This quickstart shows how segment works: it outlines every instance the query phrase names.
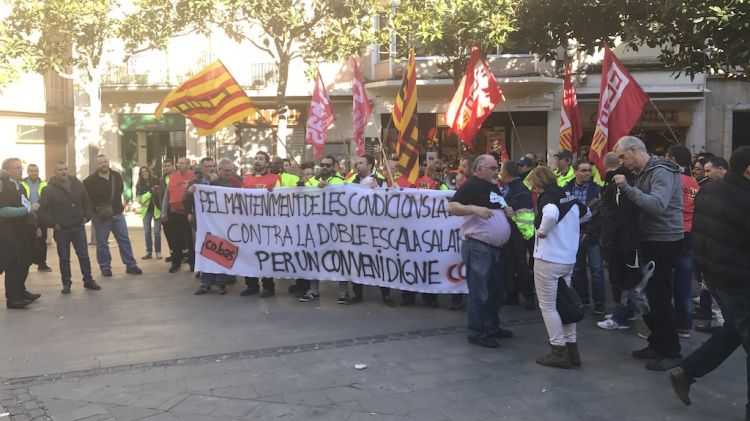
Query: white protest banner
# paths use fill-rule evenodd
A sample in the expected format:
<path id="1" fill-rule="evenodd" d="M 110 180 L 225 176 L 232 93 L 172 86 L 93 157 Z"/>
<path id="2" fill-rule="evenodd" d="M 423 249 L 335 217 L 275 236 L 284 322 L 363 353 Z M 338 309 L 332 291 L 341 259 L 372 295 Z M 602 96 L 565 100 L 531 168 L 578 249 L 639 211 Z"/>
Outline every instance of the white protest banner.
<path id="1" fill-rule="evenodd" d="M 351 281 L 356 283 L 429 293 L 466 293 L 467 289 L 460 253 L 462 242 L 458 231 L 463 218 L 447 215 L 448 198 L 454 193 L 446 191 L 407 189 L 371 189 L 356 185 L 343 184 L 318 188 L 303 187 L 268 190 L 262 189 L 238 189 L 199 185 L 194 196 L 197 222 L 196 249 L 196 271 L 284 279 L 316 279 L 326 281 Z"/>

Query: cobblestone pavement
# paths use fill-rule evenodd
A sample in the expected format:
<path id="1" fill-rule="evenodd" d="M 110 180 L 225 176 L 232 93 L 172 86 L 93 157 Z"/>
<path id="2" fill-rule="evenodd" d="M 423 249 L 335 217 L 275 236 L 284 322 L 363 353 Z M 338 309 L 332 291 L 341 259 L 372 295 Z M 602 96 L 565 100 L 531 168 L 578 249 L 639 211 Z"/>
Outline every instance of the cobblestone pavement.
<path id="1" fill-rule="evenodd" d="M 71 296 L 61 296 L 54 249 L 50 247 L 51 274 L 32 272 L 28 288 L 44 296 L 27 311 L 0 311 L 0 421 L 9 416 L 10 420 L 232 420 L 236 419 L 375 420 L 743 420 L 746 391 L 744 357 L 740 350 L 715 372 L 692 386 L 693 406 L 685 407 L 676 399 L 664 374 L 645 371 L 642 362 L 631 359 L 630 350 L 646 345 L 631 331 L 606 332 L 596 328 L 591 317 L 578 325 L 584 367 L 567 371 L 536 366 L 534 357 L 546 351 L 545 331 L 538 312 L 527 312 L 517 307 L 505 307 L 500 314 L 516 336 L 492 350 L 466 344 L 463 312 L 446 311 L 444 296 L 440 310 L 422 307 L 388 308 L 379 302 L 377 289 L 367 290 L 366 303 L 355 306 L 335 305 L 336 285 L 322 285 L 322 300 L 302 304 L 285 292 L 288 282 L 278 282 L 275 298 L 239 297 L 240 284 L 231 287 L 229 295 L 192 296 L 197 284 L 190 273 L 167 274 L 165 263 L 154 260 L 143 262 L 144 276 L 125 276 L 123 267 L 115 265 L 115 277 L 98 279 L 104 288 L 99 292 L 86 291 L 75 281 Z M 683 353 L 695 348 L 708 336 L 693 332 L 693 338 L 683 341 Z M 143 249 L 142 231 L 131 230 L 135 250 Z"/>

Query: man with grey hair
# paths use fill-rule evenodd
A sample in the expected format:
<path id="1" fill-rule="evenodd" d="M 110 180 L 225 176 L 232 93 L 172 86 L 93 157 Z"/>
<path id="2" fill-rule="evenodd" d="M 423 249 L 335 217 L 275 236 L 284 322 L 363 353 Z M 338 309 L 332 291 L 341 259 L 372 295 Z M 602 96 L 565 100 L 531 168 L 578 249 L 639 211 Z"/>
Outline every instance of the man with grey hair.
<path id="1" fill-rule="evenodd" d="M 500 328 L 498 315 L 503 293 L 502 272 L 503 274 L 502 247 L 509 241 L 511 230 L 508 218 L 513 214 L 508 207 L 497 184 L 498 164 L 492 155 L 481 155 L 473 162 L 473 175 L 458 189 L 448 205 L 448 212 L 465 218 L 459 232 L 465 237 L 462 247 L 462 260 L 466 269 L 466 280 L 469 291 L 467 314 L 468 320 L 468 343 L 496 349 L 499 345 L 496 339 L 513 337 L 512 331 Z"/>
<path id="2" fill-rule="evenodd" d="M 621 165 L 619 158 L 615 152 L 609 152 L 603 157 L 603 162 L 605 169 L 605 174 L 611 171 L 617 170 Z"/>
<path id="3" fill-rule="evenodd" d="M 632 352 L 635 358 L 651 360 L 645 365 L 648 370 L 662 371 L 667 370 L 677 365 L 681 357 L 679 339 L 676 327 L 675 312 L 672 302 L 673 289 L 671 283 L 672 273 L 680 253 L 681 242 L 684 236 L 682 184 L 680 176 L 680 167 L 675 163 L 656 156 L 650 156 L 644 143 L 636 137 L 626 136 L 618 141 L 615 152 L 622 163 L 636 174 L 635 184 L 631 186 L 622 174 L 614 175 L 613 180 L 627 198 L 633 202 L 641 211 L 638 221 L 641 237 L 641 249 L 645 262 L 653 261 L 655 269 L 646 287 L 646 291 L 651 313 L 644 315 L 644 320 L 651 331 L 646 348 Z"/>
<path id="4" fill-rule="evenodd" d="M 240 177 L 236 174 L 236 168 L 234 163 L 231 159 L 227 158 L 221 158 L 217 164 L 218 173 L 219 177 L 224 178 L 228 187 L 241 188 L 242 186 L 242 181 Z"/>
<path id="5" fill-rule="evenodd" d="M 19 158 L 7 158 L 2 163 L 3 172 L 0 176 L 0 231 L 2 235 L 0 243 L 0 271 L 5 271 L 5 282 L 6 308 L 11 309 L 22 309 L 40 297 L 40 294 L 33 294 L 26 290 L 25 284 L 30 266 L 33 260 L 33 252 L 36 230 L 36 213 L 39 208 L 39 204 L 30 202 L 21 185 L 23 165 Z"/>

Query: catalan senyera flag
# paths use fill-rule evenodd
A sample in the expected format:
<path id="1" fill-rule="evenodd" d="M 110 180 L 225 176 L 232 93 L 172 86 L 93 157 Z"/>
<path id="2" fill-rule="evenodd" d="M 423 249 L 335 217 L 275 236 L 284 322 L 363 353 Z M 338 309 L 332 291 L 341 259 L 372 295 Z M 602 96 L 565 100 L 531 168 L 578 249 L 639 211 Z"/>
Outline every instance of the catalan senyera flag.
<path id="1" fill-rule="evenodd" d="M 560 122 L 559 150 L 568 150 L 573 152 L 577 151 L 579 141 L 582 136 L 582 131 L 576 96 L 576 92 L 572 81 L 570 64 L 566 64 L 565 69 L 562 103 Z"/>
<path id="2" fill-rule="evenodd" d="M 178 111 L 189 119 L 195 127 L 198 134 L 202 136 L 209 135 L 229 125 L 240 121 L 254 114 L 258 109 L 219 59 L 171 91 L 161 102 L 154 113 L 156 117 L 160 118 L 165 108 Z"/>
<path id="3" fill-rule="evenodd" d="M 623 66 L 612 51 L 605 45 L 605 52 L 600 87 L 600 94 L 596 128 L 593 138 L 589 158 L 598 168 L 601 174 L 604 174 L 603 161 L 604 155 L 613 149 L 619 139 L 629 133 L 641 114 L 644 105 L 650 100 L 635 80 Z"/>
<path id="4" fill-rule="evenodd" d="M 399 159 L 399 164 L 410 183 L 414 184 L 419 176 L 419 155 L 417 113 L 417 97 L 414 48 L 410 50 L 410 56 L 402 83 L 397 95 L 392 113 L 393 124 L 398 130 L 397 152 Z"/>
<path id="5" fill-rule="evenodd" d="M 484 122 L 491 114 L 503 97 L 502 93 L 488 64 L 477 47 L 473 46 L 471 50 L 471 55 L 465 73 L 449 106 L 446 116 L 446 122 L 455 134 L 470 148 L 473 143 L 473 138 Z"/>

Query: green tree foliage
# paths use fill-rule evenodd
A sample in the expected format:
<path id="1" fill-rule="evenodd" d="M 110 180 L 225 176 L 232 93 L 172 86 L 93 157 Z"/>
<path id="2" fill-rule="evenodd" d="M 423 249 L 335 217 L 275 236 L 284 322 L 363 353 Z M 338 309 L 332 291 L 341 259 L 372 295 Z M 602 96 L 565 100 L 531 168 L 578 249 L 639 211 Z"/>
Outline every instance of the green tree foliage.
<path id="1" fill-rule="evenodd" d="M 187 31 L 208 34 L 217 29 L 223 30 L 229 37 L 239 42 L 248 42 L 268 55 L 277 65 L 279 76 L 277 95 L 279 109 L 284 108 L 289 66 L 294 58 L 303 58 L 306 62 L 327 61 L 339 61 L 359 54 L 374 39 L 370 15 L 375 2 L 370 0 L 200 0 L 156 0 L 141 2 L 139 12 L 130 16 L 129 21 L 139 21 L 138 25 L 127 23 L 127 38 L 131 40 L 130 49 L 145 45 L 163 49 L 170 36 Z M 170 27 L 161 33 L 157 28 Z"/>
<path id="2" fill-rule="evenodd" d="M 408 57 L 408 50 L 410 46 L 416 47 L 420 55 L 442 56 L 446 59 L 438 64 L 439 68 L 457 83 L 463 74 L 472 45 L 476 44 L 483 53 L 501 48 L 507 43 L 509 34 L 513 32 L 515 23 L 514 12 L 517 0 L 402 0 L 391 7 L 387 7 L 380 12 L 385 19 L 381 34 L 381 43 L 389 43 L 395 36 L 397 49 L 395 53 L 396 57 Z"/>
<path id="3" fill-rule="evenodd" d="M 116 11 L 119 2 L 112 0 L 14 0 L 0 30 L 0 47 L 3 51 L 0 55 L 0 69 L 5 70 L 6 81 L 10 81 L 17 70 L 43 72 L 53 70 L 63 74 L 69 74 L 72 68 L 85 69 L 90 75 L 100 66 L 104 51 L 106 40 L 116 36 L 120 27 Z"/>
<path id="4" fill-rule="evenodd" d="M 702 72 L 730 77 L 746 77 L 750 68 L 750 51 L 747 47 L 747 41 L 750 37 L 750 0 L 531 0 L 524 0 L 518 12 L 519 36 L 528 42 L 532 50 L 553 59 L 557 49 L 573 40 L 581 50 L 592 52 L 604 43 L 613 44 L 618 38 L 634 49 L 644 45 L 660 48 L 659 59 L 668 67 L 679 74 L 683 72 L 691 76 Z"/>

